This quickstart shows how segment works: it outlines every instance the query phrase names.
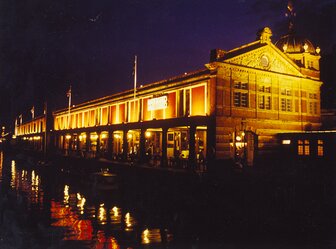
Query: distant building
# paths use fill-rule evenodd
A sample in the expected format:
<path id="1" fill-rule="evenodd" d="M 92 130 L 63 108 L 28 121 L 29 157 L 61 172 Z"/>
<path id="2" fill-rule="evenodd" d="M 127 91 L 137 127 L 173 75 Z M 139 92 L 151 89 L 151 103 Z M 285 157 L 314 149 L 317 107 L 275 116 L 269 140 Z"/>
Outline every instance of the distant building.
<path id="1" fill-rule="evenodd" d="M 114 160 L 137 160 L 151 164 L 169 167 L 186 167 L 203 168 L 206 161 L 230 161 L 238 164 L 252 166 L 256 160 L 265 159 L 277 148 L 277 133 L 317 130 L 321 127 L 320 98 L 320 70 L 319 66 L 320 52 L 309 40 L 300 38 L 294 34 L 286 35 L 274 44 L 271 40 L 272 33 L 269 28 L 264 28 L 258 34 L 257 40 L 229 51 L 217 49 L 211 51 L 210 60 L 202 69 L 172 78 L 149 84 L 137 88 L 135 98 L 132 90 L 93 100 L 65 109 L 53 112 L 53 146 L 62 154 L 85 157 L 104 157 Z M 29 134 L 16 134 L 24 138 Z M 20 124 L 16 129 L 20 130 Z"/>

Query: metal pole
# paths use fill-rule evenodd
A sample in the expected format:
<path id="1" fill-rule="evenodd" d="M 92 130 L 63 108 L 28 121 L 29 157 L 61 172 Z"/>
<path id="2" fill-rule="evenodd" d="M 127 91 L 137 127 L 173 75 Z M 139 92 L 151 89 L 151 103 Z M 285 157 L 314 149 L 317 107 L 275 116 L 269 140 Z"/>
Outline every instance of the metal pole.
<path id="1" fill-rule="evenodd" d="M 72 96 L 71 88 L 71 84 L 70 87 L 68 94 L 69 99 L 68 106 L 68 129 L 70 129 L 70 116 L 71 102 L 71 94 Z"/>
<path id="2" fill-rule="evenodd" d="M 136 94 L 137 78 L 137 55 L 135 55 L 134 68 L 134 99 L 136 98 Z"/>

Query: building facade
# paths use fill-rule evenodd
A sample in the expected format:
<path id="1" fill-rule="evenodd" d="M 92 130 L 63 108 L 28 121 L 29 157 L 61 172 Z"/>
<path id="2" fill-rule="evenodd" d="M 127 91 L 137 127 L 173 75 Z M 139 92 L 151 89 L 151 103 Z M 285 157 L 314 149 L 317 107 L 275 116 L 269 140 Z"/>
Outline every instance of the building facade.
<path id="1" fill-rule="evenodd" d="M 39 152 L 46 152 L 47 136 L 47 115 L 45 114 L 24 122 L 20 118 L 20 123 L 15 122 L 15 127 L 14 134 L 17 140 L 17 145 L 24 149 L 31 150 Z"/>
<path id="2" fill-rule="evenodd" d="M 272 32 L 268 27 L 259 32 L 256 41 L 228 51 L 217 49 L 211 51 L 210 60 L 202 69 L 176 77 L 145 85 L 136 89 L 136 94 L 131 90 L 83 103 L 67 109 L 53 111 L 53 145 L 58 152 L 65 155 L 92 158 L 101 157 L 113 160 L 146 162 L 154 166 L 195 168 L 204 170 L 207 162 L 215 162 L 221 167 L 219 162 L 230 161 L 242 165 L 253 166 L 257 160 L 271 156 L 277 144 L 276 134 L 286 132 L 296 132 L 310 130 L 318 130 L 320 126 L 320 88 L 322 83 L 319 79 L 319 68 L 320 50 L 307 40 L 284 36 L 274 45 L 271 40 Z"/>

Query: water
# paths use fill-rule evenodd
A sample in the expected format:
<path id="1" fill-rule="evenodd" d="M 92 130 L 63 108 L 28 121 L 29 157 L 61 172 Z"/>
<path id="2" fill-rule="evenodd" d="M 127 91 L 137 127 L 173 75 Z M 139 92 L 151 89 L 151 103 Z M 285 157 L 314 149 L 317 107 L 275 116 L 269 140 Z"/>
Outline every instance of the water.
<path id="1" fill-rule="evenodd" d="M 117 190 L 101 191 L 94 190 L 90 171 L 81 171 L 65 165 L 40 165 L 30 160 L 20 160 L 0 152 L 0 176 L 1 210 L 0 248 L 171 248 L 225 248 L 233 245 L 237 248 L 265 248 L 275 244 L 294 244 L 296 248 L 303 244 L 302 248 L 309 248 L 310 245 L 331 244 L 334 238 L 327 233 L 333 229 L 327 221 L 332 206 L 326 203 L 329 199 L 325 195 L 326 186 L 310 182 L 306 185 L 281 181 L 275 184 L 273 179 L 267 184 L 240 176 L 232 176 L 223 182 L 204 183 L 186 175 L 170 175 L 147 173 L 140 175 L 138 171 L 132 170 L 125 173 L 118 172 L 119 187 Z M 302 240 L 308 234 L 311 240 Z M 309 196 L 303 195 L 309 190 Z M 321 238 L 320 234 L 326 235 Z"/>
<path id="2" fill-rule="evenodd" d="M 124 181 L 117 190 L 101 191 L 94 190 L 90 172 L 80 173 L 76 170 L 60 165 L 51 165 L 45 166 L 31 160 L 19 160 L 14 157 L 6 157 L 2 151 L 0 157 L 0 187 L 3 198 L 9 198 L 18 218 L 19 230 L 33 231 L 28 237 L 35 237 L 33 243 L 26 238 L 23 243 L 28 243 L 45 248 L 49 246 L 66 247 L 73 248 L 74 243 L 76 248 L 136 248 L 140 247 L 153 248 L 165 248 L 174 244 L 178 241 L 187 241 L 187 247 L 193 245 L 196 239 L 190 231 L 179 232 L 179 240 L 175 239 L 174 229 L 188 229 L 193 224 L 181 224 L 182 214 L 188 213 L 189 204 L 185 206 L 181 202 L 190 187 L 179 190 L 177 185 L 168 186 L 169 179 L 165 183 L 148 178 L 140 179 L 136 175 L 126 174 L 120 177 L 119 181 Z M 23 212 L 25 217 L 20 217 Z"/>

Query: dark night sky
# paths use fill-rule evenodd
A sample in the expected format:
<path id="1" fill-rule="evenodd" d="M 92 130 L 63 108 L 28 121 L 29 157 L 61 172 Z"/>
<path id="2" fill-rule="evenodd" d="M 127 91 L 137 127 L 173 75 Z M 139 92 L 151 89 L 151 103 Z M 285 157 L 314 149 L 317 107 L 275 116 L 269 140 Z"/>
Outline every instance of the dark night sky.
<path id="1" fill-rule="evenodd" d="M 1 0 L 0 8 L 0 124 L 24 112 L 28 119 L 30 107 L 36 105 L 37 115 L 42 113 L 43 102 L 47 100 L 51 108 L 62 108 L 67 106 L 66 91 L 71 83 L 73 88 L 73 104 L 133 88 L 132 74 L 134 55 L 138 54 L 138 83 L 144 84 L 174 76 L 189 71 L 200 69 L 209 60 L 209 51 L 214 48 L 230 49 L 255 40 L 257 30 L 268 25 L 273 30 L 273 42 L 287 31 L 287 21 L 285 15 L 287 0 L 238 0 L 234 1 L 212 0 L 102 0 L 98 1 L 80 0 L 71 1 L 67 0 Z M 295 2 L 297 16 L 295 24 L 297 31 L 321 47 L 323 53 L 331 53 L 333 47 L 336 43 L 336 0 L 304 0 Z"/>

